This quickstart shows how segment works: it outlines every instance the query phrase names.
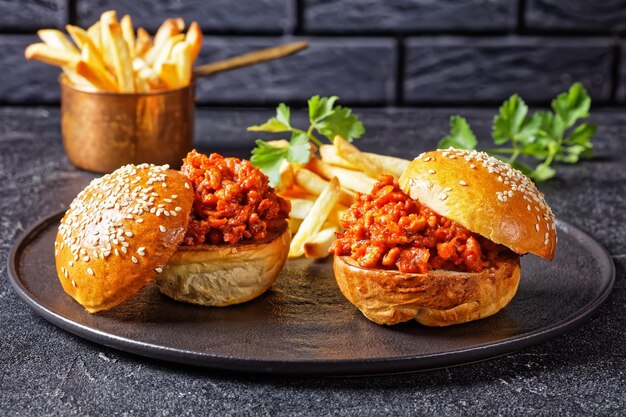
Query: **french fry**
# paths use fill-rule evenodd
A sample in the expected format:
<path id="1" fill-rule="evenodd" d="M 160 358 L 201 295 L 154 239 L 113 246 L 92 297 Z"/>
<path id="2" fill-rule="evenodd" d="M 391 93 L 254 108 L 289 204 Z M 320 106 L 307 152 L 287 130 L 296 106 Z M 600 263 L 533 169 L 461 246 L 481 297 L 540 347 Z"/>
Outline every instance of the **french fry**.
<path id="1" fill-rule="evenodd" d="M 44 43 L 35 43 L 28 46 L 25 51 L 25 55 L 26 59 L 31 60 L 35 59 L 48 64 L 59 66 L 63 66 L 70 65 L 80 60 L 80 56 L 63 50 L 56 49 Z"/>
<path id="2" fill-rule="evenodd" d="M 147 84 L 150 90 L 154 90 L 163 89 L 167 87 L 163 81 L 156 72 L 143 61 L 143 59 L 137 57 L 133 61 L 133 69 L 137 75 L 136 80 L 140 80 L 140 84 Z"/>
<path id="3" fill-rule="evenodd" d="M 137 29 L 137 35 L 134 49 L 136 57 L 143 57 L 150 48 L 152 48 L 152 40 L 149 34 L 144 28 L 141 27 Z"/>
<path id="4" fill-rule="evenodd" d="M 291 205 L 291 209 L 289 214 L 290 218 L 293 218 L 303 220 L 311 210 L 314 204 L 315 200 L 316 199 L 294 198 L 289 199 Z"/>
<path id="5" fill-rule="evenodd" d="M 179 42 L 172 47 L 171 57 L 176 64 L 176 68 L 179 81 L 184 85 L 188 85 L 190 83 L 192 74 L 192 46 L 185 42 Z"/>
<path id="6" fill-rule="evenodd" d="M 382 173 L 388 173 L 392 175 L 397 179 L 400 177 L 410 162 L 409 160 L 404 159 L 391 156 L 377 154 L 375 153 L 361 152 L 382 167 Z M 321 158 L 324 162 L 332 165 L 355 170 L 360 170 L 359 166 L 355 165 L 344 159 L 339 155 L 336 147 L 332 145 L 322 145 L 319 150 Z"/>
<path id="7" fill-rule="evenodd" d="M 79 52 L 75 45 L 71 43 L 63 33 L 58 30 L 54 29 L 43 29 L 36 32 L 42 41 L 51 47 L 60 50 L 67 52 L 72 54 L 79 55 Z"/>
<path id="8" fill-rule="evenodd" d="M 292 234 L 292 235 L 296 234 L 303 220 L 301 219 L 289 218 L 288 220 L 287 218 L 288 225 Z"/>
<path id="9" fill-rule="evenodd" d="M 319 232 L 339 197 L 340 185 L 338 178 L 333 178 L 330 182 L 319 196 L 297 231 L 292 240 L 290 246 L 289 257 L 298 257 L 304 255 L 304 244 Z"/>
<path id="10" fill-rule="evenodd" d="M 97 91 L 96 86 L 90 82 L 90 81 L 79 75 L 71 65 L 61 67 L 65 76 L 69 79 L 72 84 L 76 85 L 88 90 Z"/>
<path id="11" fill-rule="evenodd" d="M 327 181 L 315 173 L 305 168 L 301 168 L 296 171 L 294 176 L 295 182 L 298 185 L 308 192 L 315 195 L 319 195 L 328 184 L 328 181 Z M 339 201 L 343 204 L 349 206 L 354 202 L 355 197 L 352 193 L 342 189 L 340 193 Z"/>
<path id="12" fill-rule="evenodd" d="M 101 30 L 100 23 L 99 21 L 97 22 L 87 29 L 87 33 L 96 48 L 99 53 L 101 53 L 102 48 L 101 41 Z"/>
<path id="13" fill-rule="evenodd" d="M 103 31 L 103 46 L 111 48 L 110 53 L 119 89 L 122 92 L 135 92 L 132 64 L 131 58 L 125 41 L 122 35 L 122 30 L 119 23 L 114 22 L 109 24 Z"/>
<path id="14" fill-rule="evenodd" d="M 323 258 L 329 255 L 328 251 L 331 245 L 336 239 L 336 232 L 339 230 L 337 226 L 326 223 L 322 229 L 309 241 L 305 242 L 303 247 L 304 251 L 304 255 L 308 258 Z"/>
<path id="15" fill-rule="evenodd" d="M 90 38 L 86 39 L 83 39 L 84 41 L 81 54 L 82 59 L 96 74 L 97 78 L 102 80 L 103 83 L 107 86 L 106 91 L 118 91 L 118 85 L 115 78 L 106 68 L 104 61 Z"/>
<path id="16" fill-rule="evenodd" d="M 151 64 L 148 60 L 148 56 L 145 61 L 155 69 L 165 62 L 170 60 L 172 55 L 172 51 L 175 45 L 184 40 L 184 35 L 180 34 L 172 37 L 167 40 L 160 48 L 157 56 Z"/>
<path id="17" fill-rule="evenodd" d="M 87 80 L 92 84 L 99 90 L 106 91 L 116 91 L 116 85 L 104 75 L 109 73 L 99 71 L 99 70 L 89 65 L 83 61 L 78 61 L 73 68 L 76 73 Z"/>
<path id="18" fill-rule="evenodd" d="M 383 172 L 391 173 L 397 180 L 407 168 L 411 160 L 408 160 L 391 156 L 375 154 L 376 153 L 365 153 L 369 158 L 377 161 L 383 168 Z"/>
<path id="19" fill-rule="evenodd" d="M 372 178 L 376 179 L 383 173 L 384 169 L 379 163 L 363 153 L 356 147 L 340 136 L 336 135 L 333 141 L 333 143 L 337 150 L 337 154 L 354 166 L 358 166 L 360 170 L 364 172 Z"/>
<path id="20" fill-rule="evenodd" d="M 154 37 L 154 48 L 157 48 L 161 46 L 170 38 L 180 33 L 181 31 L 179 24 L 176 20 L 171 18 L 165 20 L 161 25 L 157 31 Z"/>
<path id="21" fill-rule="evenodd" d="M 116 11 L 107 11 L 101 14 L 99 25 L 100 31 L 100 43 L 101 41 L 100 49 L 103 59 L 107 68 L 113 72 L 116 72 L 113 54 L 112 50 L 113 50 L 112 40 L 109 27 L 110 24 L 118 23 Z M 117 84 L 121 84 L 120 79 Z"/>
<path id="22" fill-rule="evenodd" d="M 161 64 L 156 68 L 156 72 L 161 80 L 165 83 L 168 88 L 178 88 L 181 84 L 177 74 L 176 65 L 173 61 L 168 61 Z"/>
<path id="23" fill-rule="evenodd" d="M 84 45 L 88 43 L 93 44 L 93 43 L 87 32 L 83 29 L 77 26 L 72 25 L 68 24 L 65 27 L 71 38 L 81 51 L 84 47 Z"/>
<path id="24" fill-rule="evenodd" d="M 343 185 L 350 190 L 366 194 L 370 192 L 376 182 L 377 181 L 360 171 L 351 170 L 330 165 L 317 158 L 311 158 L 306 167 L 326 179 L 337 177 L 342 184 Z"/>
<path id="25" fill-rule="evenodd" d="M 120 21 L 120 25 L 122 30 L 122 35 L 126 43 L 129 52 L 130 58 L 135 56 L 134 46 L 135 48 L 135 37 L 134 30 L 131 18 L 129 15 L 124 15 Z"/>
<path id="26" fill-rule="evenodd" d="M 192 46 L 191 57 L 192 62 L 195 61 L 198 56 L 202 46 L 203 36 L 200 27 L 197 22 L 193 21 L 189 27 L 185 37 L 185 42 Z"/>

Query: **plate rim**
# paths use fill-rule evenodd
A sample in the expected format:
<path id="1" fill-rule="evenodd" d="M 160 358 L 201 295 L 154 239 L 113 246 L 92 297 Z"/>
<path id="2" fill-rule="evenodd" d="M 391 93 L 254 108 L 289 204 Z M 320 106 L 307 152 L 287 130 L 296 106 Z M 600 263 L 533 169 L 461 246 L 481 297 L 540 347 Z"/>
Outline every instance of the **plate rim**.
<path id="1" fill-rule="evenodd" d="M 276 361 L 214 355 L 176 348 L 167 347 L 116 335 L 78 323 L 44 306 L 40 300 L 25 287 L 17 270 L 18 258 L 24 247 L 36 237 L 40 231 L 61 218 L 67 210 L 62 210 L 40 218 L 17 238 L 9 251 L 7 271 L 10 283 L 20 298 L 43 319 L 72 334 L 86 340 L 125 352 L 154 359 L 212 369 L 251 373 L 309 376 L 363 376 L 423 371 L 478 362 L 502 356 L 552 339 L 578 326 L 592 315 L 608 298 L 615 286 L 615 265 L 612 257 L 605 247 L 583 230 L 565 221 L 557 219 L 557 226 L 571 234 L 579 241 L 586 241 L 595 258 L 607 268 L 605 282 L 598 296 L 569 316 L 548 326 L 521 335 L 451 351 L 423 355 L 388 358 L 356 359 L 334 359 L 330 360 L 306 359 Z"/>

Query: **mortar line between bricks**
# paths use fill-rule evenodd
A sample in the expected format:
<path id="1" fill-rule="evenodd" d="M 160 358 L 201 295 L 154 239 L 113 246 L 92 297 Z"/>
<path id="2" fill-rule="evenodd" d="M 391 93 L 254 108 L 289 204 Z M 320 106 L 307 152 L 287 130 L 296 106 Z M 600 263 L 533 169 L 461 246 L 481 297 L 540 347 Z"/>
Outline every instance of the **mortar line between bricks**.
<path id="1" fill-rule="evenodd" d="M 611 51 L 613 55 L 613 60 L 611 70 L 611 90 L 610 101 L 615 104 L 618 100 L 618 92 L 621 87 L 620 82 L 621 60 L 621 40 L 618 36 L 614 36 L 614 43 L 612 47 Z"/>
<path id="2" fill-rule="evenodd" d="M 516 33 L 521 34 L 525 32 L 525 16 L 527 8 L 526 5 L 526 0 L 518 0 L 517 9 L 516 13 L 517 11 Z"/>

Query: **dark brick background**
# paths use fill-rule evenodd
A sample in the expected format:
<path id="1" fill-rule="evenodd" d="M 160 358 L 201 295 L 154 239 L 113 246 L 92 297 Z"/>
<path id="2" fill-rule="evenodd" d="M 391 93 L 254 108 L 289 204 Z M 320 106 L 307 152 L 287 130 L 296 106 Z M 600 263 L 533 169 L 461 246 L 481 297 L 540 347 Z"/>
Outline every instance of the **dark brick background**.
<path id="1" fill-rule="evenodd" d="M 222 74 L 198 82 L 198 103 L 209 105 L 272 105 L 282 100 L 300 104 L 313 94 L 337 94 L 344 103 L 362 105 L 494 105 L 516 91 L 531 103 L 544 104 L 576 80 L 583 81 L 597 104 L 626 104 L 626 56 L 621 47 L 622 37 L 626 35 L 626 0 L 424 0 L 0 0 L 0 103 L 11 104 L 58 103 L 59 97 L 56 81 L 58 70 L 23 58 L 23 48 L 35 39 L 35 30 L 42 27 L 62 27 L 69 22 L 88 27 L 104 10 L 115 9 L 119 14 L 130 13 L 136 23 L 154 31 L 165 17 L 181 16 L 188 22 L 198 20 L 206 35 L 200 62 L 208 62 L 252 50 L 299 39 L 309 40 L 311 49 L 280 61 Z"/>

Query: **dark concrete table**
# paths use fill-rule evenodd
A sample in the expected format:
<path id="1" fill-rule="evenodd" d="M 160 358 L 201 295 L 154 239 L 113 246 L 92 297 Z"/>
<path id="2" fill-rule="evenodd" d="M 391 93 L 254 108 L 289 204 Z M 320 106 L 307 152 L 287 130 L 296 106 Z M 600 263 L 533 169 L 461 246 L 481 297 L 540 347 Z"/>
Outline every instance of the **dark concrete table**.
<path id="1" fill-rule="evenodd" d="M 622 110 L 595 110 L 593 119 L 600 126 L 595 142 L 595 158 L 575 166 L 558 166 L 558 178 L 540 185 L 557 216 L 589 232 L 609 250 L 617 266 L 617 280 L 614 291 L 604 306 L 587 322 L 570 333 L 539 346 L 490 361 L 460 367 L 414 374 L 363 378 L 293 378 L 227 373 L 176 365 L 127 354 L 88 342 L 57 328 L 35 315 L 14 293 L 6 278 L 7 253 L 17 236 L 36 219 L 67 206 L 74 196 L 95 176 L 74 169 L 64 157 L 59 133 L 59 111 L 55 108 L 1 108 L 0 113 L 0 333 L 0 415 L 200 415 L 204 414 L 317 415 L 419 415 L 535 414 L 552 415 L 616 415 L 626 411 L 626 159 L 626 113 Z M 479 136 L 488 137 L 493 110 L 460 110 L 362 109 L 358 111 L 368 128 L 367 138 L 359 143 L 366 150 L 384 149 L 388 153 L 406 157 L 433 147 L 447 128 L 448 115 L 459 112 L 468 116 Z M 255 136 L 245 132 L 245 126 L 265 120 L 273 110 L 202 110 L 197 113 L 196 144 L 205 153 L 215 148 L 235 150 L 252 143 Z"/>

